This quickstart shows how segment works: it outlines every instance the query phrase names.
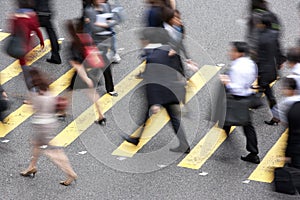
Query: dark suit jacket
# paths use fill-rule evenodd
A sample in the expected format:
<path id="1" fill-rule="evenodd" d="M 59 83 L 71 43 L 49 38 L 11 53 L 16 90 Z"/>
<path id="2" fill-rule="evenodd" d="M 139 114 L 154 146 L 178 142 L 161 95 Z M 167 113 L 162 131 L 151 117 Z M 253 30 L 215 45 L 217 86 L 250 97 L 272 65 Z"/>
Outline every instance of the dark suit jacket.
<path id="1" fill-rule="evenodd" d="M 163 47 L 153 49 L 152 53 L 149 54 L 146 59 L 146 67 L 144 75 L 144 80 L 146 84 L 147 99 L 150 106 L 156 104 L 177 104 L 184 99 L 185 95 L 185 89 L 186 81 L 182 73 L 183 72 L 182 67 L 180 60 L 177 55 L 173 56 L 168 55 L 170 48 L 167 46 L 161 46 Z"/>
<path id="2" fill-rule="evenodd" d="M 278 32 L 268 29 L 264 29 L 266 30 L 262 30 L 259 34 L 258 42 L 257 57 L 258 74 L 263 80 L 261 81 L 271 82 L 275 80 L 277 75 L 276 62 L 278 58 Z"/>
<path id="3" fill-rule="evenodd" d="M 299 121 L 300 117 L 300 102 L 296 102 L 290 109 L 287 115 L 289 129 L 289 133 L 288 138 L 286 150 L 286 157 L 292 157 L 296 156 L 300 157 L 300 125 Z"/>

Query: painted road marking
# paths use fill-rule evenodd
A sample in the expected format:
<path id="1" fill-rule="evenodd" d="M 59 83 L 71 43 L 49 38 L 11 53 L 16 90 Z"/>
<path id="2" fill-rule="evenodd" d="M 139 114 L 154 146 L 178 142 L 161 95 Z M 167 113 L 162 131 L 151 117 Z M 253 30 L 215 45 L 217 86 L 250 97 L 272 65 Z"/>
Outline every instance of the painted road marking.
<path id="1" fill-rule="evenodd" d="M 274 168 L 278 167 L 282 167 L 284 166 L 284 162 L 281 158 L 285 157 L 285 152 L 286 144 L 288 136 L 288 130 L 286 130 L 275 144 L 270 150 L 261 162 L 248 178 L 250 180 L 261 182 L 270 183 L 274 180 Z"/>
<path id="2" fill-rule="evenodd" d="M 50 143 L 55 146 L 63 146 L 65 147 L 72 143 L 75 140 L 86 130 L 93 124 L 95 120 L 96 111 L 94 108 L 94 104 L 81 114 L 74 120 L 61 132 L 53 139 Z M 141 64 L 134 70 L 123 79 L 115 86 L 115 90 L 119 92 L 117 97 L 113 97 L 107 94 L 101 97 L 98 101 L 101 106 L 101 110 L 104 114 L 125 96 L 140 83 L 143 79 L 135 79 L 135 75 L 139 73 L 144 64 Z"/>
<path id="3" fill-rule="evenodd" d="M 201 168 L 204 163 L 205 163 L 227 138 L 227 136 L 224 130 L 220 128 L 217 127 L 216 123 L 210 130 L 200 141 L 191 151 L 177 166 L 187 168 L 193 169 L 197 170 Z M 231 127 L 230 133 L 234 132 L 235 126 Z"/>
<path id="4" fill-rule="evenodd" d="M 111 154 L 113 155 L 127 157 L 132 157 L 146 144 L 167 124 L 170 119 L 165 109 L 163 109 L 159 114 L 153 115 L 147 120 L 143 135 L 138 145 L 136 146 L 129 143 L 125 141 Z M 194 95 L 198 93 L 203 86 L 211 79 L 214 77 L 217 72 L 221 69 L 220 67 L 210 66 L 206 65 L 201 68 L 189 81 L 187 89 L 186 102 L 188 102 L 192 99 Z M 131 136 L 136 136 L 138 133 L 140 128 L 134 132 Z"/>
<path id="5" fill-rule="evenodd" d="M 4 40 L 6 38 L 10 35 L 10 33 L 0 32 L 0 41 Z"/>

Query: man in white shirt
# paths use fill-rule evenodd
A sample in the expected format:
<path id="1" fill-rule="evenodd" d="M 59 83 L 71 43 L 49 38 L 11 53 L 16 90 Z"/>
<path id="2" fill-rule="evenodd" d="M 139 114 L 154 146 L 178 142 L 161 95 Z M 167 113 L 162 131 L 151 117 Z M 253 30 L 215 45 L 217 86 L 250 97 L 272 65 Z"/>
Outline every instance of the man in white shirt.
<path id="1" fill-rule="evenodd" d="M 229 56 L 232 61 L 230 69 L 227 75 L 220 75 L 220 81 L 225 85 L 227 92 L 233 96 L 237 100 L 241 100 L 249 97 L 252 93 L 251 87 L 252 83 L 256 80 L 257 76 L 257 67 L 255 63 L 248 57 L 249 49 L 247 43 L 243 42 L 232 42 L 230 51 Z M 259 164 L 260 160 L 258 156 L 257 138 L 256 133 L 251 121 L 250 121 L 245 125 L 243 127 L 247 142 L 246 149 L 250 152 L 247 156 L 243 156 L 240 158 L 244 161 L 253 162 L 251 163 Z M 223 128 L 228 135 L 230 131 L 231 126 L 226 125 L 225 124 Z"/>

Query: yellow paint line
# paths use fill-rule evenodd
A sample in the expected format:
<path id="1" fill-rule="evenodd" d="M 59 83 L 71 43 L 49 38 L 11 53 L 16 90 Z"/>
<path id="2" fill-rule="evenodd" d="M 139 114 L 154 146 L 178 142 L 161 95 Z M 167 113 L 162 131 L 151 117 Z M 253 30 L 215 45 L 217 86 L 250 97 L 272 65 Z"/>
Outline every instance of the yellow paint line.
<path id="1" fill-rule="evenodd" d="M 18 109 L 7 116 L 4 120 L 4 121 L 8 123 L 0 125 L 0 138 L 4 137 L 21 124 L 30 117 L 33 113 L 31 106 L 23 104 L 23 105 L 18 108 Z M 74 75 L 74 71 L 75 70 L 71 69 L 50 85 L 51 90 L 52 90 L 54 95 L 57 95 L 67 88 L 71 80 L 73 73 Z"/>
<path id="2" fill-rule="evenodd" d="M 273 181 L 274 177 L 274 168 L 279 167 L 283 167 L 284 165 L 284 161 L 280 158 L 284 157 L 285 153 L 286 144 L 288 136 L 288 130 L 286 130 L 281 136 L 279 139 L 267 154 L 261 162 L 257 167 L 252 173 L 248 179 L 251 180 L 261 182 L 270 183 Z"/>
<path id="3" fill-rule="evenodd" d="M 27 65 L 31 65 L 38 60 L 51 51 L 51 46 L 50 41 L 48 38 L 44 43 L 44 47 L 42 50 L 39 44 L 27 54 L 26 57 L 28 61 Z M 19 75 L 22 71 L 18 60 L 17 60 L 0 72 L 1 82 L 2 86 L 4 84 L 13 78 Z"/>
<path id="4" fill-rule="evenodd" d="M 187 168 L 193 169 L 197 170 L 201 168 L 202 166 L 212 155 L 226 139 L 227 137 L 225 131 L 222 129 L 217 127 L 216 123 L 215 126 L 210 129 L 210 130 L 200 141 L 191 151 L 177 166 Z M 235 126 L 231 127 L 230 133 L 232 133 L 235 128 Z"/>
<path id="5" fill-rule="evenodd" d="M 10 33 L 0 32 L 0 41 L 4 40 L 6 38 L 10 35 Z"/>
<path id="6" fill-rule="evenodd" d="M 75 140 L 87 129 L 93 124 L 97 117 L 96 111 L 93 105 L 85 111 L 73 121 L 61 132 L 50 142 L 52 145 L 59 146 L 67 146 Z M 142 79 L 136 79 L 135 77 L 140 71 L 144 64 L 142 64 L 139 66 L 118 83 L 115 88 L 119 95 L 117 97 L 113 97 L 107 94 L 101 97 L 98 101 L 101 106 L 102 112 L 105 113 L 114 105 L 124 97 L 142 81 Z"/>
<path id="7" fill-rule="evenodd" d="M 137 146 L 131 144 L 125 141 L 112 153 L 112 155 L 128 157 L 132 157 L 146 144 L 167 124 L 170 119 L 164 108 L 161 112 L 151 116 L 147 121 L 141 140 Z M 190 101 L 195 94 L 221 69 L 219 67 L 211 66 L 206 65 L 201 68 L 190 80 L 188 83 L 186 98 L 186 102 Z M 139 130 L 137 130 L 130 136 L 135 136 Z"/>

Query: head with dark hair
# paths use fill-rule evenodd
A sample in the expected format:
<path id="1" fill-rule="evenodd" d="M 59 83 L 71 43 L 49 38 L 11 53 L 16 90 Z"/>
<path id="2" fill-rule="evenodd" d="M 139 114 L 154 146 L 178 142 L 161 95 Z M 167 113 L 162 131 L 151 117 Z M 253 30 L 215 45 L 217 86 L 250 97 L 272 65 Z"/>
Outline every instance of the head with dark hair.
<path id="1" fill-rule="evenodd" d="M 170 39 L 169 40 L 169 36 L 167 32 L 164 28 L 152 27 L 146 27 L 148 28 L 144 28 L 140 33 L 140 39 L 143 41 L 148 41 L 145 43 L 155 43 L 168 44 Z"/>
<path id="2" fill-rule="evenodd" d="M 300 48 L 298 47 L 292 47 L 294 48 L 290 48 L 287 53 L 286 57 L 287 59 L 288 65 L 292 65 L 296 64 L 300 62 Z"/>
<path id="3" fill-rule="evenodd" d="M 32 8 L 30 9 L 34 8 L 34 4 L 33 0 L 17 0 L 17 4 L 19 8 Z"/>
<path id="4" fill-rule="evenodd" d="M 267 9 L 267 2 L 264 0 L 251 0 L 250 7 L 250 12 L 251 12 L 256 9 L 268 10 Z"/>
<path id="5" fill-rule="evenodd" d="M 261 24 L 265 26 L 262 26 L 268 29 L 271 29 L 272 27 L 272 23 L 273 19 L 271 13 L 264 13 L 261 18 Z"/>
<path id="6" fill-rule="evenodd" d="M 35 67 L 32 67 L 29 72 L 29 73 L 31 77 L 33 86 L 37 88 L 40 91 L 45 91 L 49 90 L 49 82 L 44 73 L 42 73 L 42 71 Z"/>
<path id="7" fill-rule="evenodd" d="M 298 89 L 297 82 L 294 78 L 290 77 L 284 77 L 282 80 L 282 91 L 285 96 L 292 96 L 297 92 L 294 92 Z"/>
<path id="8" fill-rule="evenodd" d="M 241 57 L 248 56 L 249 52 L 249 47 L 247 43 L 245 42 L 239 41 L 235 41 L 230 43 L 231 45 L 231 49 L 229 55 L 232 61 L 233 60 L 234 60 Z"/>

